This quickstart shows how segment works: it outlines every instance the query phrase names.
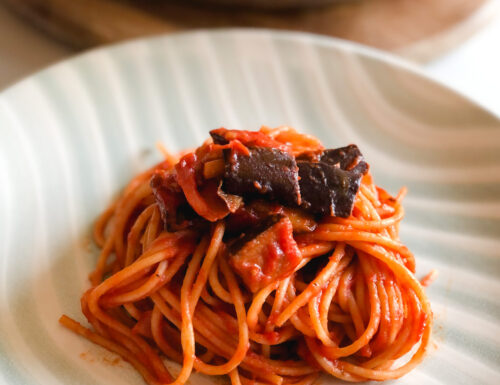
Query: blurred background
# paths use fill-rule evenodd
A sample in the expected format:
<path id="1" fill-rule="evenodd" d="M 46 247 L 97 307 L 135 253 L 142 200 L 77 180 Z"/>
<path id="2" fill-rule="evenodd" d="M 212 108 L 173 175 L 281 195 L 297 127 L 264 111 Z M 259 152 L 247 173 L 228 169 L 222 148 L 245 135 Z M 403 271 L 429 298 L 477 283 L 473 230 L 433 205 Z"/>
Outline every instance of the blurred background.
<path id="1" fill-rule="evenodd" d="M 94 47 L 133 38 L 163 33 L 170 33 L 199 28 L 242 27 L 260 27 L 311 32 L 350 40 L 391 52 L 417 64 L 433 77 L 466 94 L 500 116 L 500 0 L 256 0 L 18 0 L 0 0 L 0 90 L 28 75 L 48 65 Z"/>

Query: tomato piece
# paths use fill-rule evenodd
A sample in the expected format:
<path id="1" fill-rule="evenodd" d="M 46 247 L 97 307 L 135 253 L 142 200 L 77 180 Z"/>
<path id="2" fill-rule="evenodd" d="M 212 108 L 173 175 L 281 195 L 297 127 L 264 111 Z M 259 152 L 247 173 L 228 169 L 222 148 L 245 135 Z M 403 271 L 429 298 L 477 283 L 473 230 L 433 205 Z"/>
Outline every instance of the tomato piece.
<path id="1" fill-rule="evenodd" d="M 187 200 L 190 205 L 197 214 L 210 221 L 214 222 L 223 218 L 231 212 L 225 203 L 217 194 L 218 184 L 213 181 L 208 181 L 198 191 L 197 179 L 196 175 L 198 163 L 197 157 L 195 153 L 190 153 L 182 157 L 175 167 L 177 174 L 177 180 L 182 189 Z"/>
<path id="2" fill-rule="evenodd" d="M 216 144 L 226 144 L 232 141 L 238 141 L 248 147 L 268 147 L 278 149 L 287 152 L 291 152 L 290 146 L 289 146 L 274 139 L 262 132 L 258 131 L 230 130 L 223 128 L 218 128 L 220 129 L 211 130 L 210 134 Z"/>

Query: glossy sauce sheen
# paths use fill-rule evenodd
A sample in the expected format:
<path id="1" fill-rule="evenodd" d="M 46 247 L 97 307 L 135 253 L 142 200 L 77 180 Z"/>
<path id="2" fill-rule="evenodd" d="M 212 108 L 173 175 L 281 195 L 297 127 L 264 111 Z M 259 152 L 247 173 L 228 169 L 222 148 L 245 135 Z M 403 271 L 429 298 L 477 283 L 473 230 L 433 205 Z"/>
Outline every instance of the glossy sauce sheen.
<path id="1" fill-rule="evenodd" d="M 293 237 L 293 227 L 287 216 L 277 215 L 273 219 L 278 221 L 249 241 L 243 244 L 241 248 L 230 256 L 230 263 L 242 278 L 248 288 L 253 292 L 255 292 L 269 283 L 273 281 L 285 278 L 293 272 L 300 262 L 302 258 L 300 251 Z"/>

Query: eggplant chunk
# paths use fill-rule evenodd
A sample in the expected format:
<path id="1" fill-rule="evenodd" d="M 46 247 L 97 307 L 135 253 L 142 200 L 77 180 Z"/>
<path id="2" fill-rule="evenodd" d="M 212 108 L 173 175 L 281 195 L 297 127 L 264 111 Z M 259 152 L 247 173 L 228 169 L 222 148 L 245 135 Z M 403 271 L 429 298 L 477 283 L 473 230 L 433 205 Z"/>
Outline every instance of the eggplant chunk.
<path id="1" fill-rule="evenodd" d="M 224 192 L 241 196 L 246 199 L 263 198 L 277 201 L 288 207 L 299 207 L 312 214 L 319 216 L 331 215 L 329 216 L 348 217 L 351 213 L 362 176 L 368 171 L 368 165 L 356 145 L 324 150 L 321 154 L 306 154 L 296 160 L 290 153 L 276 148 L 254 146 L 248 148 L 249 154 L 231 150 L 225 150 L 225 166 L 222 189 Z M 210 132 L 215 143 L 226 144 L 229 139 L 227 135 L 232 132 L 222 129 Z"/>
<path id="2" fill-rule="evenodd" d="M 329 164 L 334 165 L 338 164 L 341 169 L 349 171 L 351 170 L 355 170 L 363 175 L 368 170 L 368 166 L 364 159 L 362 154 L 357 146 L 353 144 L 347 146 L 335 149 L 328 149 L 324 151 L 319 161 Z"/>
<path id="3" fill-rule="evenodd" d="M 346 217 L 350 216 L 354 202 L 355 197 L 359 189 L 361 178 L 363 174 L 357 171 L 350 171 L 344 170 L 335 165 L 328 164 L 323 162 L 314 163 L 308 162 L 298 162 L 300 181 L 300 187 L 302 202 L 301 207 L 310 212 L 317 215 L 323 216 L 327 215 L 341 217 Z"/>
<path id="4" fill-rule="evenodd" d="M 237 151 L 228 151 L 226 154 L 226 163 L 224 177 L 223 190 L 228 193 L 248 197 L 260 197 L 265 196 L 270 199 L 274 199 L 289 205 L 296 205 L 300 204 L 300 196 L 298 176 L 298 168 L 294 157 L 290 154 L 275 148 L 259 147 L 249 147 L 249 155 L 243 154 Z"/>
<path id="5" fill-rule="evenodd" d="M 322 216 L 327 215 L 342 217 L 346 217 L 350 216 L 354 204 L 354 200 L 359 188 L 362 176 L 368 171 L 368 165 L 365 161 L 360 151 L 356 145 L 350 145 L 342 148 L 325 150 L 321 156 L 319 162 L 301 161 L 298 162 L 300 182 L 300 189 L 302 202 L 301 207 L 314 214 Z"/>
<path id="6" fill-rule="evenodd" d="M 279 214 L 286 215 L 292 224 L 294 234 L 306 233 L 314 231 L 317 227 L 317 223 L 315 219 L 311 214 L 300 208 L 294 207 L 286 207 L 281 205 L 276 202 L 270 202 L 262 199 L 253 201 L 240 206 L 238 210 L 227 216 L 226 223 L 226 234 L 238 234 L 251 232 L 255 234 L 255 228 L 261 224 L 263 220 L 273 214 Z"/>
<path id="7" fill-rule="evenodd" d="M 262 222 L 258 230 L 254 230 L 251 234 L 246 235 L 230 247 L 230 264 L 241 278 L 250 291 L 254 293 L 261 289 L 270 283 L 277 280 L 283 279 L 292 274 L 302 259 L 301 253 L 293 236 L 293 230 L 292 225 L 287 216 L 279 215 L 271 215 Z"/>

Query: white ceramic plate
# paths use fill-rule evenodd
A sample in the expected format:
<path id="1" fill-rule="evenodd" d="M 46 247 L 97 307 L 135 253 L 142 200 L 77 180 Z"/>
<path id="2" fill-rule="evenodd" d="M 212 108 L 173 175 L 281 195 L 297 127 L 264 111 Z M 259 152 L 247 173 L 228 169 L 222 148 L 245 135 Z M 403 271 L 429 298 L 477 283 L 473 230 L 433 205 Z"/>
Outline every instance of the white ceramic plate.
<path id="1" fill-rule="evenodd" d="M 195 146 L 207 137 L 207 130 L 223 125 L 230 128 L 257 129 L 261 124 L 276 125 L 288 124 L 321 138 L 330 147 L 356 142 L 372 166 L 377 183 L 394 193 L 403 185 L 410 187 L 401 237 L 417 255 L 418 275 L 437 267 L 440 278 L 428 289 L 436 319 L 433 337 L 435 347 L 419 368 L 396 383 L 402 384 L 500 384 L 500 122 L 486 111 L 430 80 L 406 64 L 372 50 L 341 41 L 301 34 L 260 31 L 231 30 L 191 33 L 141 40 L 93 51 L 34 75 L 0 95 L 0 383 L 9 385 L 34 384 L 143 384 L 141 377 L 125 362 L 112 363 L 114 356 L 61 328 L 56 321 L 63 312 L 83 321 L 78 302 L 97 255 L 88 233 L 95 217 L 134 174 L 161 158 L 153 145 L 160 140 L 172 151 Z M 215 380 L 193 378 L 190 384 L 208 384 Z"/>

